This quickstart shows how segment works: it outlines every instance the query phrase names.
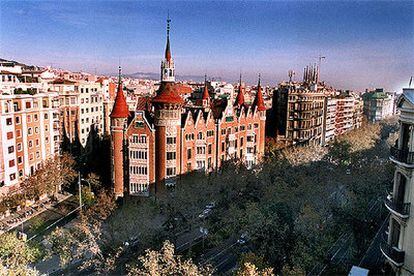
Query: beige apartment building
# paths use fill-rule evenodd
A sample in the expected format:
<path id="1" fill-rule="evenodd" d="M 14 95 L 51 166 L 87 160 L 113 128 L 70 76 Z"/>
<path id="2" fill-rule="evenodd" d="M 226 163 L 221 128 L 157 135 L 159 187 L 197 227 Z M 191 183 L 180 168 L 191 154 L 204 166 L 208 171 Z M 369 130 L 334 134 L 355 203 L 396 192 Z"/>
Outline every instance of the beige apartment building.
<path id="1" fill-rule="evenodd" d="M 390 212 L 389 228 L 385 234 L 384 239 L 381 245 L 381 250 L 387 261 L 397 275 L 414 275 L 414 220 L 411 214 L 411 202 L 414 201 L 414 101 L 414 88 L 407 89 L 403 89 L 403 93 L 399 98 L 397 102 L 397 107 L 401 113 L 399 118 L 400 130 L 399 137 L 394 147 L 391 148 L 391 154 L 390 158 L 395 164 L 395 168 L 394 183 L 392 192 L 385 201 L 385 206 Z"/>
<path id="2" fill-rule="evenodd" d="M 60 141 L 59 120 L 58 93 L 45 92 L 32 95 L 28 94 L 8 95 L 0 95 L 0 126 L 1 130 L 0 135 L 0 195 L 17 190 L 22 180 L 36 171 L 43 161 L 59 153 Z"/>
<path id="3" fill-rule="evenodd" d="M 51 85 L 51 90 L 57 92 L 59 95 L 61 119 L 61 122 L 63 126 L 62 132 L 70 142 L 78 140 L 81 145 L 85 147 L 92 132 L 94 131 L 98 135 L 102 135 L 103 133 L 104 112 L 103 107 L 103 95 L 101 85 L 95 82 L 76 82 L 68 80 L 59 79 L 52 82 Z"/>

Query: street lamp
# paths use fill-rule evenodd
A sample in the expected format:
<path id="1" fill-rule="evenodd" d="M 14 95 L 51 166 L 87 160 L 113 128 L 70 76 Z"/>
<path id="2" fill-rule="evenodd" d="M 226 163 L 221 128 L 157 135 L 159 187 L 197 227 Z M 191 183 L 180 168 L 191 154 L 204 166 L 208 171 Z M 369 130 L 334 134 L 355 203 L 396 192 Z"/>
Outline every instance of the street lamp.
<path id="1" fill-rule="evenodd" d="M 83 178 L 81 178 L 81 181 L 84 181 L 88 183 L 89 189 L 91 192 L 91 185 L 89 181 Z"/>

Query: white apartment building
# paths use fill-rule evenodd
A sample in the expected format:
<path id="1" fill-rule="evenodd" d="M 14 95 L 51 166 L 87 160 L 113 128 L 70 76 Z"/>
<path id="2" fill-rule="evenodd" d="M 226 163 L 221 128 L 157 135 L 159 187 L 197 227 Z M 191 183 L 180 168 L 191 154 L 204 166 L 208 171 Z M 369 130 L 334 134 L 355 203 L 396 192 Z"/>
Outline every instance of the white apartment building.
<path id="1" fill-rule="evenodd" d="M 75 89 L 78 93 L 78 103 L 80 111 L 79 114 L 79 124 L 78 129 L 79 139 L 82 146 L 85 146 L 92 131 L 95 131 L 97 135 L 102 135 L 104 130 L 103 125 L 104 120 L 103 117 L 104 114 L 103 109 L 103 95 L 102 90 L 99 83 L 91 82 L 86 82 L 75 85 Z"/>
<path id="2" fill-rule="evenodd" d="M 389 227 L 381 244 L 381 250 L 392 270 L 398 275 L 414 275 L 414 220 L 411 214 L 411 202 L 414 201 L 414 88 L 403 89 L 403 94 L 398 98 L 397 107 L 401 113 L 399 117 L 400 130 L 399 137 L 395 146 L 391 148 L 391 154 L 390 159 L 395 163 L 395 169 L 393 189 L 385 201 L 385 206 L 390 212 Z"/>
<path id="3" fill-rule="evenodd" d="M 324 140 L 323 144 L 333 141 L 335 137 L 335 124 L 336 118 L 337 102 L 337 98 L 328 97 L 326 98 L 325 99 L 326 103 L 325 104 L 325 123 L 324 136 L 323 138 Z"/>

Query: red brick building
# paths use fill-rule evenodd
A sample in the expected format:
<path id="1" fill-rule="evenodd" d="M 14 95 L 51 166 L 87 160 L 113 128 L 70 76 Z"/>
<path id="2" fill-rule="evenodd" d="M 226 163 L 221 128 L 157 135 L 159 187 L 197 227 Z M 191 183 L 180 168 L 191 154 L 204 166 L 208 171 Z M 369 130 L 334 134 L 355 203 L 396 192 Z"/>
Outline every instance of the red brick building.
<path id="1" fill-rule="evenodd" d="M 120 80 L 113 110 L 111 114 L 111 126 L 114 192 L 118 198 L 125 194 L 136 195 L 147 195 L 165 187 L 175 185 L 179 179 L 179 175 L 195 170 L 210 172 L 220 167 L 224 161 L 231 160 L 240 161 L 250 168 L 259 162 L 264 152 L 266 110 L 260 84 L 260 76 L 255 100 L 251 106 L 244 104 L 243 89 L 239 89 L 237 99 L 222 99 L 213 101 L 210 96 L 208 88 L 206 83 L 202 94 L 202 98 L 193 102 L 186 102 L 183 98 L 183 86 L 175 82 L 175 65 L 171 55 L 168 23 L 165 58 L 161 63 L 161 84 L 156 96 L 151 99 L 146 99 L 137 105 L 138 109 L 133 114 L 128 111 Z"/>

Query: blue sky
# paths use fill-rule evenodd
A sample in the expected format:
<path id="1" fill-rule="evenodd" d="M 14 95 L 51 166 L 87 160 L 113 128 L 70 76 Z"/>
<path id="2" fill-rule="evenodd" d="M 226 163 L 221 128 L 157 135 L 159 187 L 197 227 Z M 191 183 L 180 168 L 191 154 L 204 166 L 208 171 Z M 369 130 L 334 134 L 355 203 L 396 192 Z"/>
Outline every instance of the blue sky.
<path id="1" fill-rule="evenodd" d="M 240 70 L 248 82 L 255 82 L 259 71 L 265 83 L 274 84 L 287 78 L 287 70 L 292 69 L 297 72 L 297 78 L 301 78 L 304 65 L 316 62 L 319 54 L 327 57 L 322 64 L 322 79 L 339 88 L 354 89 L 364 89 L 368 87 L 382 87 L 395 90 L 407 84 L 410 76 L 414 74 L 414 1 L 211 1 L 170 1 L 166 2 L 150 1 L 1 1 L 0 6 L 0 57 L 40 65 L 52 65 L 63 68 L 102 73 L 115 73 L 120 58 L 124 73 L 143 72 L 158 72 L 165 45 L 165 20 L 169 10 L 172 22 L 171 45 L 178 75 L 209 75 L 233 81 L 237 80 Z"/>

